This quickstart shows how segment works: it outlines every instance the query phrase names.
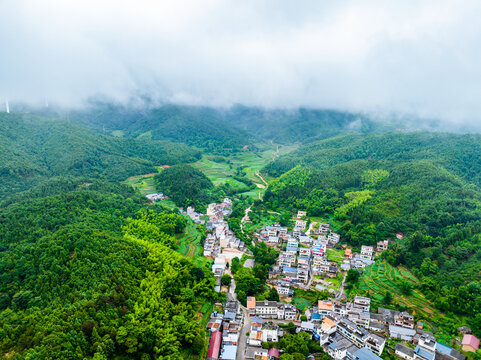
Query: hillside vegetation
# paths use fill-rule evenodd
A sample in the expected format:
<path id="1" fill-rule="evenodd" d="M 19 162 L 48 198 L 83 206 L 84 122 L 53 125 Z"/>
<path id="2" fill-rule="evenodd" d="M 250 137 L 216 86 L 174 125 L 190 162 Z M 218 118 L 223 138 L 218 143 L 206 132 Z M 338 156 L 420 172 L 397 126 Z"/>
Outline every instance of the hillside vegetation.
<path id="1" fill-rule="evenodd" d="M 415 133 L 396 133 L 361 135 L 350 135 L 337 137 L 314 143 L 301 147 L 297 150 L 279 159 L 265 168 L 270 175 L 278 176 L 298 165 L 306 166 L 315 169 L 324 170 L 340 164 L 344 164 L 356 160 L 374 160 L 394 162 L 420 160 L 429 160 L 436 164 L 440 165 L 451 171 L 459 177 L 471 182 L 481 185 L 481 135 L 467 135 L 440 133 L 419 132 Z"/>
<path id="2" fill-rule="evenodd" d="M 142 210 L 142 206 L 134 197 L 118 195 L 104 186 L 100 192 L 94 186 L 53 196 L 18 203 L 0 211 L 0 320 L 0 353 L 11 359 L 120 359 L 135 358 L 182 359 L 184 350 L 201 352 L 204 346 L 204 329 L 198 324 L 196 311 L 198 302 L 212 301 L 214 280 L 211 272 L 198 267 L 171 248 L 175 246 L 174 234 L 181 232 L 186 223 L 182 216 L 161 211 Z"/>
<path id="3" fill-rule="evenodd" d="M 163 192 L 173 199 L 177 205 L 185 207 L 196 204 L 200 207 L 204 206 L 213 199 L 211 191 L 214 187 L 213 183 L 200 171 L 189 165 L 176 165 L 165 169 L 154 177 L 154 181 L 157 189 Z"/>
<path id="4" fill-rule="evenodd" d="M 77 112 L 72 115 L 75 120 L 100 130 L 104 128 L 111 132 L 120 130 L 125 137 L 145 138 L 157 140 L 165 140 L 184 143 L 219 153 L 237 151 L 241 150 L 245 145 L 251 144 L 251 135 L 227 122 L 217 110 L 211 108 L 170 105 L 141 109 L 128 109 L 122 106 L 98 103 L 87 109 Z"/>
<path id="5" fill-rule="evenodd" d="M 154 165 L 173 164 L 194 161 L 200 157 L 200 152 L 184 145 L 155 141 L 143 141 L 131 139 L 119 139 L 105 136 L 79 126 L 58 120 L 30 114 L 0 114 L 0 199 L 7 195 L 30 188 L 42 181 L 55 176 L 81 176 L 110 179 L 116 181 L 122 180 L 132 175 L 148 173 L 156 171 Z"/>

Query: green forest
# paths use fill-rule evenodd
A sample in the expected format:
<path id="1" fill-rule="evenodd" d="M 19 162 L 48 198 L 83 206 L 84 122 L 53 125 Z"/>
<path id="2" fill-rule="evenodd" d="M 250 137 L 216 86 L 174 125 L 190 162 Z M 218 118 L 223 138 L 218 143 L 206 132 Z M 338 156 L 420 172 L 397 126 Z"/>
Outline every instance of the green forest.
<path id="1" fill-rule="evenodd" d="M 180 215 L 169 213 L 161 208 L 146 209 L 138 197 L 129 189 L 124 189 L 124 195 L 119 195 L 114 187 L 110 192 L 106 185 L 98 188 L 94 184 L 88 187 L 28 201 L 21 201 L 0 211 L 0 230 L 2 234 L 0 266 L 0 352 L 12 359 L 84 359 L 136 358 L 183 359 L 182 352 L 186 349 L 202 350 L 204 346 L 204 329 L 199 328 L 195 309 L 196 303 L 215 300 L 213 276 L 209 269 L 200 268 L 174 251 L 174 235 L 183 232 L 185 221 Z"/>
<path id="2" fill-rule="evenodd" d="M 43 181 L 56 176 L 81 176 L 107 179 L 111 181 L 120 181 L 132 175 L 156 172 L 155 165 L 169 165 L 194 161 L 202 156 L 199 151 L 185 145 L 164 141 L 158 141 L 114 138 L 110 136 L 105 136 L 87 128 L 57 119 L 35 114 L 4 114 L 0 115 L 0 200 L 17 192 L 30 189 Z"/>

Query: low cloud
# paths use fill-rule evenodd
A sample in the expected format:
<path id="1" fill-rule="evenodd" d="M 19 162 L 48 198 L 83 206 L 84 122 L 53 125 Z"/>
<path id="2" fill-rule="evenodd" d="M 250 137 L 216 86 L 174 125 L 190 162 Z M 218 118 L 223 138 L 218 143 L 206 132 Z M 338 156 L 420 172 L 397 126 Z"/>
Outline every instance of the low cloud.
<path id="1" fill-rule="evenodd" d="M 288 108 L 300 106 L 370 112 L 412 114 L 460 124 L 479 124 L 481 119 L 481 50 L 480 1 L 409 1 L 397 2 L 375 1 L 306 1 L 295 4 L 291 1 L 231 1 L 209 0 L 202 1 L 42 0 L 3 0 L 0 4 L 0 97 L 30 101 L 41 101 L 45 98 L 63 105 L 78 105 L 91 96 L 104 96 L 121 102 L 145 95 L 162 102 L 217 106 L 237 104 Z"/>

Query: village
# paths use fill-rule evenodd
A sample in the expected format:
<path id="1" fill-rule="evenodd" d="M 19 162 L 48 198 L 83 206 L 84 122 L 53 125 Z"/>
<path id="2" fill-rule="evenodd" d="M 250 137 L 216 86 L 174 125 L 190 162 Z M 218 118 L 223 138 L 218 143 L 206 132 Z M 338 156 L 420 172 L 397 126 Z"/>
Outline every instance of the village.
<path id="1" fill-rule="evenodd" d="M 340 235 L 332 230 L 328 223 L 309 223 L 306 211 L 299 211 L 293 217 L 290 231 L 286 225 L 274 224 L 261 228 L 255 235 L 257 244 L 263 243 L 279 251 L 277 262 L 269 272 L 268 286 L 275 288 L 279 295 L 279 301 L 257 300 L 254 296 L 248 297 L 245 307 L 236 298 L 234 280 L 228 287 L 226 303 L 216 304 L 218 310 L 213 312 L 207 326 L 210 336 L 206 360 L 277 360 L 283 354 L 273 345 L 286 335 L 286 327 L 293 323 L 296 333 L 307 332 L 329 356 L 336 360 L 373 360 L 380 359 L 388 341 L 395 341 L 394 354 L 397 358 L 407 360 L 465 360 L 466 356 L 459 351 L 438 341 L 432 333 L 424 330 L 424 324 L 407 311 L 398 311 L 380 307 L 375 311 L 371 309 L 371 298 L 355 295 L 352 299 L 348 299 L 343 289 L 347 271 L 354 269 L 360 272 L 367 266 L 375 264 L 376 256 L 389 248 L 389 240 L 378 241 L 377 246 L 362 245 L 358 254 L 345 245 L 340 245 Z M 234 258 L 250 257 L 243 264 L 247 267 L 254 267 L 254 261 L 248 248 L 229 228 L 226 219 L 232 211 L 232 200 L 225 198 L 222 203 L 208 205 L 206 216 L 197 212 L 191 206 L 183 213 L 197 223 L 205 223 L 207 232 L 202 255 L 213 260 L 212 269 L 217 281 L 216 292 L 227 289 L 221 282 L 223 274 L 230 274 L 229 265 Z M 303 311 L 291 303 L 295 289 L 327 291 L 331 297 L 319 301 Z M 458 330 L 462 336 L 462 351 L 473 352 L 479 350 L 480 340 L 473 335 L 468 327 L 464 326 Z M 330 259 L 331 249 L 343 247 L 343 259 Z M 329 280 L 340 276 L 344 279 L 337 288 Z M 402 234 L 396 234 L 398 239 L 402 239 Z"/>

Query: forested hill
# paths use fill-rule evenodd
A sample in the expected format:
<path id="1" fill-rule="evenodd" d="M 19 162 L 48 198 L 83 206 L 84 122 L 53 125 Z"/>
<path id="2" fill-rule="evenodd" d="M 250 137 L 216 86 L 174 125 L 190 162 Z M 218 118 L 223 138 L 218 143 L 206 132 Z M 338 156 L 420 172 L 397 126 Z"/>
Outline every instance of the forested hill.
<path id="1" fill-rule="evenodd" d="M 216 300 L 213 289 L 215 281 L 209 269 L 199 267 L 173 250 L 175 244 L 173 235 L 181 233 L 186 225 L 184 217 L 153 207 L 146 210 L 130 188 L 95 182 L 91 185 L 57 195 L 31 199 L 11 205 L 0 212 L 0 357 L 8 359 L 142 359 L 153 358 L 184 359 L 186 349 L 189 353 L 203 351 L 205 330 L 199 324 L 196 314 L 199 304 Z"/>
<path id="2" fill-rule="evenodd" d="M 306 143 L 348 133 L 369 133 L 382 130 L 381 124 L 372 120 L 365 115 L 353 113 L 330 110 L 301 108 L 297 109 L 265 109 L 253 107 L 239 106 L 235 106 L 228 110 L 223 112 L 223 116 L 234 126 L 238 127 L 261 138 L 272 140 L 277 143 L 285 144 L 298 143 Z"/>
<path id="3" fill-rule="evenodd" d="M 116 181 L 122 180 L 132 175 L 142 174 L 156 171 L 153 165 L 174 164 L 194 161 L 200 157 L 200 152 L 182 144 L 147 140 L 121 139 L 101 135 L 97 132 L 55 118 L 29 114 L 10 114 L 2 113 L 0 117 L 0 199 L 6 196 L 32 187 L 42 181 L 54 176 L 88 176 L 96 178 L 104 178 Z"/>
<path id="4" fill-rule="evenodd" d="M 435 304 L 440 310 L 475 317 L 477 304 L 481 303 L 481 291 L 477 282 L 481 281 L 479 270 L 481 255 L 481 200 L 480 179 L 481 137 L 477 135 L 463 135 L 416 133 L 412 134 L 390 134 L 361 137 L 355 136 L 340 137 L 303 147 L 270 165 L 267 170 L 276 175 L 290 169 L 270 184 L 264 198 L 269 209 L 307 210 L 309 216 L 319 216 L 333 222 L 339 230 L 343 239 L 353 246 L 372 244 L 387 238 L 393 240 L 389 250 L 382 255 L 394 265 L 406 265 L 421 278 L 420 288 Z M 481 315 L 477 315 L 478 319 L 470 324 L 481 330 Z M 397 240 L 394 235 L 399 232 L 405 235 L 405 240 Z"/>
<path id="5" fill-rule="evenodd" d="M 253 136 L 227 122 L 215 108 L 193 107 L 174 105 L 167 105 L 159 107 L 132 109 L 117 105 L 102 103 L 96 103 L 82 110 L 70 114 L 71 118 L 75 120 L 99 130 L 111 132 L 127 137 L 142 138 L 180 142 L 215 152 L 227 152 L 238 151 L 247 145 L 252 145 Z"/>
<path id="6" fill-rule="evenodd" d="M 298 165 L 306 166 L 313 169 L 325 170 L 337 165 L 346 163 L 356 160 L 374 160 L 392 162 L 399 162 L 417 160 L 427 160 L 444 167 L 466 181 L 481 185 L 481 135 L 467 135 L 427 132 L 418 132 L 414 133 L 396 133 L 361 135 L 350 135 L 337 137 L 306 145 L 268 165 L 266 170 L 270 175 L 278 176 Z"/>
<path id="7" fill-rule="evenodd" d="M 141 137 L 179 141 L 218 152 L 224 149 L 239 149 L 256 141 L 272 140 L 277 143 L 288 144 L 298 142 L 309 142 L 351 132 L 356 133 L 369 133 L 382 129 L 380 123 L 371 120 L 364 115 L 329 110 L 301 109 L 286 110 L 282 109 L 266 109 L 254 107 L 238 106 L 224 109 L 217 108 L 171 105 L 141 109 L 127 109 L 121 106 L 102 103 L 94 103 L 91 107 L 71 114 L 71 118 L 100 130 L 114 131 L 121 130 L 124 136 Z"/>

